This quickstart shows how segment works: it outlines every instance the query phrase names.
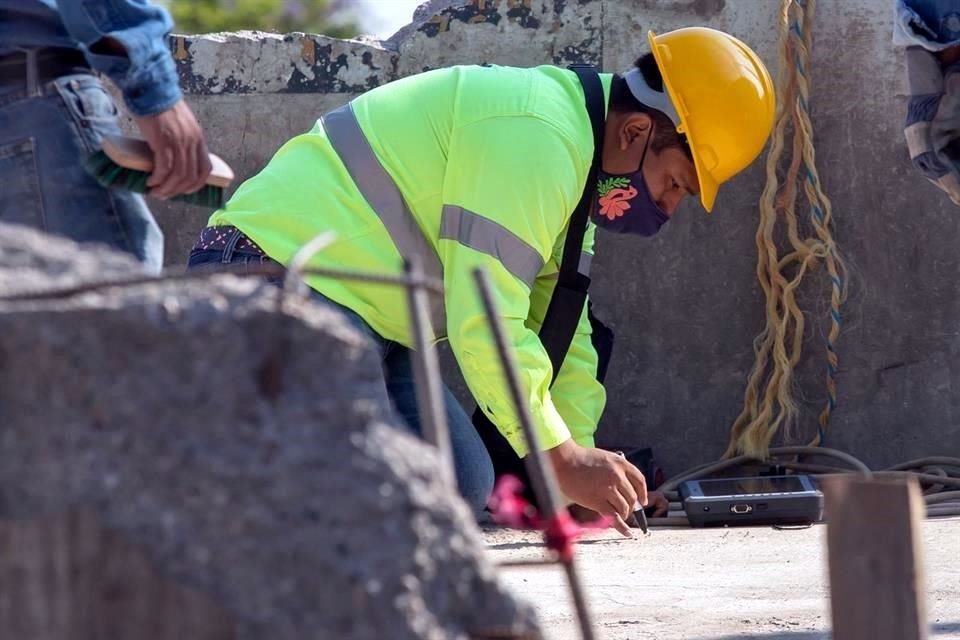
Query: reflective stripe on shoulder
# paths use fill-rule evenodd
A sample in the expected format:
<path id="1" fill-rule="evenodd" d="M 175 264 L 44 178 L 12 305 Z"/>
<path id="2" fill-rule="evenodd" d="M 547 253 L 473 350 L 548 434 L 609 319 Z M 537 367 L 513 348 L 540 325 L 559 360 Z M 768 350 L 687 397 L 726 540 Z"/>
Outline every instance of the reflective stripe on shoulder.
<path id="1" fill-rule="evenodd" d="M 421 230 L 395 182 L 386 170 L 380 163 L 356 119 L 351 103 L 347 104 L 322 116 L 321 121 L 328 139 L 362 195 L 382 222 L 398 251 L 405 259 L 416 255 L 420 260 L 426 275 L 442 281 L 443 271 L 439 258 Z M 435 332 L 442 337 L 446 333 L 445 316 L 442 301 L 431 295 L 431 314 Z"/>
<path id="2" fill-rule="evenodd" d="M 496 222 L 458 206 L 444 205 L 442 212 L 440 231 L 440 238 L 452 240 L 480 252 L 496 258 L 513 276 L 522 281 L 530 287 L 545 263 L 539 253 L 522 239 L 503 226 Z"/>
<path id="3" fill-rule="evenodd" d="M 424 264 L 425 272 L 435 277 L 441 277 L 442 270 L 436 253 L 430 245 L 406 204 L 398 188 L 391 177 L 379 162 L 357 121 L 349 103 L 321 117 L 323 126 L 332 145 L 362 194 L 383 223 L 402 256 L 417 255 Z"/>

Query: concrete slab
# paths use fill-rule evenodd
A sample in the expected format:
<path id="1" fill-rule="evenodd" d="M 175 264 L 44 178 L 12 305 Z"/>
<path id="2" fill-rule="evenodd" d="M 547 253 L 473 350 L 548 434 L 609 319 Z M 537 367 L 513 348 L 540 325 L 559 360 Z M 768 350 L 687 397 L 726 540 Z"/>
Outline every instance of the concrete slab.
<path id="1" fill-rule="evenodd" d="M 599 638 L 606 640 L 730 640 L 737 637 L 770 640 L 824 640 L 830 637 L 829 586 L 826 570 L 825 527 L 819 525 L 808 529 L 783 531 L 770 528 L 702 529 L 654 529 L 650 536 L 627 541 L 614 532 L 594 533 L 578 545 L 578 558 Z M 960 518 L 926 521 L 923 533 L 931 640 L 960 639 Z M 579 638 L 563 574 L 555 568 L 504 568 L 505 582 L 535 605 L 549 640 L 574 640 Z M 486 530 L 487 546 L 495 561 L 535 558 L 543 554 L 536 533 L 507 530 Z"/>

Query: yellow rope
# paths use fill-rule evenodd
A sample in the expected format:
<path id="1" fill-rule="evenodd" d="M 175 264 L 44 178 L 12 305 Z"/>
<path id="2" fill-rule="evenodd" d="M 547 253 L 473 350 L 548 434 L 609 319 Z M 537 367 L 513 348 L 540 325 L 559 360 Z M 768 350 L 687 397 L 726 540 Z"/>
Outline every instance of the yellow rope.
<path id="1" fill-rule="evenodd" d="M 840 332 L 840 307 L 846 296 L 846 270 L 832 236 L 832 205 L 822 190 L 816 167 L 812 125 L 809 116 L 809 55 L 816 0 L 782 0 L 780 16 L 778 99 L 773 137 L 766 161 L 766 183 L 760 202 L 760 221 L 756 236 L 758 252 L 757 276 L 765 297 L 765 327 L 754 340 L 755 363 L 748 377 L 743 410 L 733 424 L 726 457 L 742 454 L 765 457 L 777 432 L 783 428 L 789 438 L 798 418 L 798 407 L 793 397 L 794 385 L 793 373 L 802 355 L 805 319 L 796 299 L 798 289 L 806 274 L 821 264 L 825 265 L 831 287 L 830 328 L 827 338 L 827 402 L 819 417 L 817 432 L 811 445 L 821 444 L 836 403 L 835 375 L 838 367 L 835 345 Z M 802 225 L 814 234 L 801 238 L 801 222 L 797 215 L 800 186 L 809 207 L 809 222 Z M 781 256 L 776 240 L 785 236 L 790 251 Z M 787 134 L 793 132 L 789 156 L 784 156 Z M 786 168 L 781 188 L 779 172 L 785 164 Z"/>

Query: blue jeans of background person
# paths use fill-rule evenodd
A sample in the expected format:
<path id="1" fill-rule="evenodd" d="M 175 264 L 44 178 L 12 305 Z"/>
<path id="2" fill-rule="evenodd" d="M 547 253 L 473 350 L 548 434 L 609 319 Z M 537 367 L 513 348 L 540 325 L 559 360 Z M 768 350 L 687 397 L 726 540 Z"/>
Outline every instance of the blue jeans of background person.
<path id="1" fill-rule="evenodd" d="M 482 517 L 485 506 L 494 484 L 494 473 L 492 463 L 486 448 L 468 416 L 447 386 L 443 384 L 443 393 L 453 452 L 456 477 L 460 494 L 478 517 Z M 422 435 L 421 424 L 417 407 L 415 383 L 410 349 L 398 343 L 385 339 L 374 331 L 359 315 L 313 291 L 314 298 L 339 310 L 359 330 L 371 339 L 382 361 L 387 393 L 401 419 L 417 434 Z M 190 255 L 188 269 L 213 267 L 224 264 L 260 264 L 271 260 L 259 254 L 228 248 L 224 250 L 194 250 Z"/>
<path id="2" fill-rule="evenodd" d="M 75 74 L 61 77 L 38 86 L 36 95 L 30 95 L 24 86 L 0 86 L 0 222 L 21 224 L 78 241 L 100 243 L 133 255 L 152 273 L 160 272 L 163 258 L 163 236 L 141 195 L 103 188 L 83 167 L 85 156 L 99 149 L 102 136 L 120 133 L 117 107 L 98 79 L 91 74 Z"/>

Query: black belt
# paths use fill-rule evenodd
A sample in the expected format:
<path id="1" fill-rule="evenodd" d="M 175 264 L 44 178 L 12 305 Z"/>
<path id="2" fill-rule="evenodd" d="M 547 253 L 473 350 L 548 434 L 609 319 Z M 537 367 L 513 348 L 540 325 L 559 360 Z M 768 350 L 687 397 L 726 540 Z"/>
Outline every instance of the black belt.
<path id="1" fill-rule="evenodd" d="M 65 48 L 46 48 L 35 51 L 36 80 L 38 84 L 43 84 L 59 77 L 76 73 L 90 73 L 91 69 L 83 53 L 77 49 Z M 29 75 L 28 56 L 25 52 L 16 52 L 0 56 L 0 85 L 26 85 Z"/>

